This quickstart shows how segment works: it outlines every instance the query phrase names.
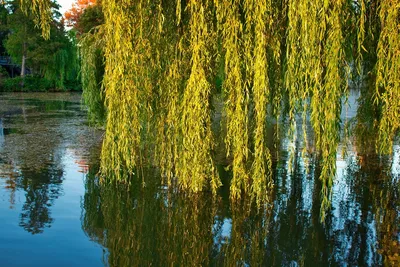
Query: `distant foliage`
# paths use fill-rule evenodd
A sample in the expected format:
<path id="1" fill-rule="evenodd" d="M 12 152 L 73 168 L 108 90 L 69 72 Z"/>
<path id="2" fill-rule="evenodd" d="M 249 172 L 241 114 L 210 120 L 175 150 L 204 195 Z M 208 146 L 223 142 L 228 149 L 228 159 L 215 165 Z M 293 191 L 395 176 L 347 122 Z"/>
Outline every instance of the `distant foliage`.
<path id="1" fill-rule="evenodd" d="M 59 6 L 51 2 L 50 6 L 52 9 L 51 23 L 46 31 L 48 31 L 47 39 L 43 39 L 43 32 L 36 27 L 36 17 L 35 10 L 31 4 L 35 6 L 35 0 L 31 3 L 20 6 L 18 1 L 7 1 L 5 5 L 8 11 L 6 23 L 0 30 L 8 33 L 4 43 L 7 54 L 11 56 L 14 63 L 21 66 L 24 61 L 27 72 L 35 76 L 44 78 L 52 83 L 54 90 L 75 90 L 80 89 L 79 78 L 79 61 L 75 36 L 66 32 L 62 23 L 58 21 L 60 15 L 57 10 Z"/>
<path id="2" fill-rule="evenodd" d="M 23 78 L 22 77 L 10 78 L 4 80 L 0 86 L 0 91 L 5 92 L 44 92 L 52 90 L 54 90 L 55 86 L 53 82 L 49 80 L 36 76 L 27 76 Z"/>
<path id="3" fill-rule="evenodd" d="M 4 67 L 0 67 L 0 78 L 4 79 L 9 77 L 9 75 L 7 71 Z"/>
<path id="4" fill-rule="evenodd" d="M 79 23 L 80 18 L 87 8 L 92 7 L 90 6 L 95 6 L 97 1 L 95 0 L 76 0 L 76 2 L 72 4 L 71 8 L 65 12 L 64 16 L 66 21 L 65 21 L 68 26 L 77 28 Z"/>

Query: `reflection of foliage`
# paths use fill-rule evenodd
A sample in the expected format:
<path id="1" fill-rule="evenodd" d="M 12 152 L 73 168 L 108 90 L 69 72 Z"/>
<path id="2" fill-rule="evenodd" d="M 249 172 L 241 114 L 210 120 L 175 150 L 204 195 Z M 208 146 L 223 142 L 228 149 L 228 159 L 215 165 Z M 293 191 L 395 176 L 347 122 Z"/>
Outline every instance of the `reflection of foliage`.
<path id="1" fill-rule="evenodd" d="M 63 170 L 53 167 L 48 168 L 50 169 L 45 169 L 41 172 L 37 173 L 33 173 L 24 169 L 21 170 L 21 176 L 18 180 L 18 187 L 21 187 L 26 193 L 26 199 L 21 216 L 20 226 L 30 233 L 35 234 L 42 233 L 45 227 L 50 227 L 53 221 L 51 217 L 50 207 L 53 205 L 54 200 L 60 196 L 61 192 L 61 188 L 60 188 L 63 178 Z"/>
<path id="2" fill-rule="evenodd" d="M 372 192 L 375 197 L 376 204 L 376 216 L 377 226 L 380 232 L 379 237 L 379 251 L 383 257 L 383 261 L 386 266 L 400 266 L 400 243 L 399 239 L 400 223 L 399 213 L 400 201 L 400 192 L 399 190 L 400 186 L 398 182 L 391 181 L 389 180 L 383 181 L 382 187 L 378 188 L 371 188 Z"/>
<path id="3" fill-rule="evenodd" d="M 228 240 L 223 240 L 218 256 L 216 258 L 216 265 L 221 266 L 267 266 L 265 254 L 268 249 L 266 239 L 269 231 L 271 211 L 269 208 L 265 210 L 251 208 L 251 202 L 249 198 L 246 199 L 242 199 L 240 205 L 236 205 L 235 203 L 231 203 L 232 215 L 232 223 L 231 234 Z"/>
<path id="4" fill-rule="evenodd" d="M 212 234 L 211 227 L 213 222 L 214 206 L 211 199 L 208 195 L 191 198 L 170 192 L 161 190 L 157 192 L 159 185 L 149 184 L 142 192 L 138 186 L 129 189 L 124 186 L 100 186 L 97 180 L 90 171 L 86 181 L 86 192 L 84 202 L 83 228 L 90 237 L 109 249 L 107 257 L 108 263 L 112 266 L 145 266 L 149 264 L 160 265 L 167 262 L 177 265 L 187 266 L 192 265 L 198 266 L 208 264 L 212 246 Z"/>
<path id="5" fill-rule="evenodd" d="M 369 157 L 365 157 L 362 167 L 366 169 L 368 173 L 376 173 L 377 175 L 372 176 L 373 179 L 369 185 L 369 191 L 373 200 L 373 206 L 378 235 L 379 248 L 378 252 L 383 256 L 383 262 L 385 266 L 399 266 L 400 262 L 400 243 L 399 239 L 400 223 L 400 219 L 399 215 L 400 209 L 400 183 L 398 179 L 393 178 L 387 174 L 387 171 L 381 169 L 378 163 L 376 163 L 376 158 L 372 157 L 373 162 L 368 161 Z"/>
<path id="6" fill-rule="evenodd" d="M 27 231 L 33 234 L 42 233 L 45 227 L 50 227 L 53 221 L 50 209 L 54 202 L 62 193 L 61 184 L 63 180 L 63 171 L 61 163 L 62 152 L 58 149 L 59 142 L 51 139 L 41 145 L 34 147 L 30 144 L 38 142 L 38 139 L 34 140 L 27 138 L 19 138 L 19 150 L 14 152 L 13 159 L 20 163 L 20 174 L 16 179 L 16 187 L 24 190 L 26 199 L 22 209 L 20 225 Z M 59 107 L 62 102 L 55 101 L 44 104 L 41 108 L 53 110 L 54 106 Z M 36 132 L 36 138 L 40 138 L 40 132 Z"/>
<path id="7" fill-rule="evenodd" d="M 10 158 L 19 165 L 20 173 L 12 178 L 14 188 L 19 188 L 25 191 L 25 195 L 26 199 L 22 209 L 20 226 L 33 234 L 41 233 L 45 227 L 50 227 L 52 222 L 50 209 L 55 199 L 59 197 L 61 193 L 61 184 L 63 180 L 63 172 L 61 163 L 60 163 L 62 155 L 58 149 L 59 143 L 53 139 L 50 139 L 40 145 L 32 146 L 35 141 L 28 138 L 20 138 L 19 140 L 17 151 L 11 150 Z M 9 147 L 5 147 L 4 153 L 9 153 Z M 39 132 L 35 133 L 40 136 Z M 9 144 L 6 141 L 6 146 Z"/>
<path id="8" fill-rule="evenodd" d="M 266 248 L 265 239 L 268 232 L 269 222 L 269 211 L 257 211 L 251 208 L 249 199 L 243 200 L 243 207 L 234 207 L 232 221 L 232 236 L 229 240 L 222 236 L 223 217 L 217 216 L 217 207 L 221 207 L 221 202 L 213 198 L 210 193 L 205 193 L 193 195 L 186 195 L 181 192 L 163 189 L 158 184 L 150 183 L 143 189 L 134 185 L 130 187 L 114 185 L 99 185 L 99 179 L 94 176 L 96 172 L 92 170 L 86 178 L 86 192 L 83 203 L 82 227 L 91 239 L 99 243 L 109 250 L 106 255 L 107 263 L 111 266 L 145 266 L 150 265 L 196 266 L 219 265 L 232 266 L 236 264 L 251 264 L 255 266 L 265 263 L 264 253 Z"/>
<path id="9" fill-rule="evenodd" d="M 366 257 L 367 249 L 363 246 L 368 245 L 368 232 L 369 224 L 374 223 L 376 234 L 377 244 L 372 244 L 382 256 L 384 266 L 398 266 L 400 262 L 399 253 L 400 244 L 399 241 L 399 233 L 400 219 L 399 215 L 400 203 L 400 186 L 398 178 L 391 176 L 389 168 L 390 164 L 390 160 L 386 157 L 379 156 L 374 149 L 374 145 L 377 140 L 376 130 L 373 118 L 374 110 L 367 110 L 361 105 L 358 110 L 364 109 L 364 113 L 359 113 L 358 117 L 365 120 L 360 121 L 361 125 L 356 126 L 357 161 L 349 164 L 347 170 L 348 182 L 351 186 L 351 191 L 348 197 L 350 200 L 345 207 L 342 207 L 343 211 L 342 216 L 350 218 L 355 216 L 354 212 L 355 202 L 360 208 L 360 213 L 361 223 L 356 221 L 347 221 L 346 226 L 350 232 L 352 243 L 350 246 L 351 250 L 348 261 L 352 260 L 356 264 L 362 256 Z M 370 128 L 373 133 L 368 133 L 364 130 Z M 362 98 L 360 104 L 364 101 Z"/>
<path id="10" fill-rule="evenodd" d="M 373 83 L 374 76 L 368 76 L 367 82 L 366 86 L 361 87 L 361 94 L 358 100 L 357 120 L 354 127 L 355 139 L 355 144 L 358 154 L 358 162 L 359 166 L 355 172 L 351 172 L 351 176 L 354 181 L 354 198 L 362 193 L 364 202 L 362 205 L 368 205 L 367 201 L 371 201 L 373 206 L 373 213 L 377 228 L 379 253 L 383 256 L 383 262 L 385 266 L 396 266 L 400 264 L 400 246 L 398 232 L 399 231 L 400 219 L 398 215 L 400 204 L 400 198 L 399 183 L 395 178 L 390 176 L 386 166 L 390 165 L 386 157 L 379 158 L 374 148 L 392 150 L 387 147 L 392 143 L 387 139 L 383 145 L 381 139 L 377 140 L 377 136 L 382 139 L 382 131 L 380 134 L 377 126 L 382 127 L 382 121 L 380 126 L 379 126 L 382 107 L 374 104 L 374 94 L 369 83 Z M 362 219 L 367 220 L 367 215 L 364 215 Z M 371 61 L 376 60 L 372 57 Z M 360 230 L 354 232 L 360 232 Z"/>
<path id="11" fill-rule="evenodd" d="M 135 265 L 164 264 L 177 265 L 250 266 L 289 265 L 295 262 L 303 266 L 326 265 L 396 264 L 398 249 L 399 197 L 398 184 L 386 181 L 389 177 L 385 176 L 387 162 L 379 160 L 376 154 L 371 154 L 369 149 L 357 148 L 358 157 L 350 156 L 346 164 L 345 175 L 338 177 L 338 184 L 334 185 L 334 191 L 343 196 L 334 195 L 332 202 L 335 209 L 327 210 L 325 223 L 320 223 L 321 193 L 322 183 L 319 179 L 318 157 L 309 158 L 310 171 L 306 173 L 301 148 L 295 150 L 293 171 L 287 173 L 284 165 L 278 165 L 276 181 L 277 187 L 273 210 L 252 210 L 250 198 L 242 198 L 240 202 L 228 202 L 229 185 L 222 189 L 227 190 L 220 199 L 212 202 L 210 194 L 184 195 L 180 192 L 166 191 L 153 183 L 159 179 L 146 179 L 147 187 L 142 190 L 138 184 L 133 184 L 128 193 L 126 186 L 108 185 L 100 185 L 97 178 L 92 177 L 96 172 L 92 172 L 86 181 L 87 191 L 84 202 L 83 228 L 91 238 L 104 246 L 108 250 L 106 254 L 108 262 L 111 266 L 131 264 Z"/>

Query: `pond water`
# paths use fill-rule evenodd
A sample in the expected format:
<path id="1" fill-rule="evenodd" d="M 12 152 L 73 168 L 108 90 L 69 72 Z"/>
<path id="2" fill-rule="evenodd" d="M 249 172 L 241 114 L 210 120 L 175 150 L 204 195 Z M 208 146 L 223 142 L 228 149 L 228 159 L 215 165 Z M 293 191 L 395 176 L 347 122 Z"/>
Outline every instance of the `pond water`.
<path id="1" fill-rule="evenodd" d="M 303 139 L 299 138 L 294 142 L 283 135 L 277 149 L 273 150 L 275 187 L 271 204 L 261 209 L 250 207 L 247 198 L 232 205 L 229 200 L 229 186 L 222 187 L 218 196 L 214 197 L 208 193 L 190 196 L 161 185 L 155 168 L 143 169 L 145 188 L 142 179 L 128 187 L 120 185 L 101 185 L 96 177 L 99 166 L 99 154 L 103 132 L 88 126 L 87 117 L 81 106 L 80 94 L 0 94 L 0 266 L 261 266 L 313 266 L 346 265 L 354 266 L 399 265 L 400 241 L 400 148 L 395 142 L 393 155 L 382 157 L 375 154 L 373 138 L 357 126 L 353 128 L 358 137 L 343 138 L 337 157 L 337 175 L 333 184 L 332 207 L 324 224 L 320 222 L 320 194 L 321 184 L 318 179 L 319 172 L 311 141 L 306 144 L 309 154 L 302 158 Z M 356 114 L 358 93 L 352 93 L 349 99 L 350 105 L 342 113 L 343 120 L 369 119 Z M 229 184 L 229 174 L 220 168 L 223 181 Z"/>

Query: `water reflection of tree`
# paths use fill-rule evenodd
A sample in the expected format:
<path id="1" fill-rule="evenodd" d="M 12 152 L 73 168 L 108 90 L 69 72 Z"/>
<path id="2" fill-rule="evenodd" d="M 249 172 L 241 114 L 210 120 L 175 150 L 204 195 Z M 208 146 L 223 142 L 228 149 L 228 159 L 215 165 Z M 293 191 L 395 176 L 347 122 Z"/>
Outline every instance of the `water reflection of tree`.
<path id="1" fill-rule="evenodd" d="M 212 194 L 184 195 L 179 192 L 165 189 L 156 184 L 148 183 L 146 189 L 141 189 L 139 184 L 129 189 L 123 186 L 110 185 L 102 186 L 94 176 L 94 171 L 88 175 L 86 182 L 86 190 L 83 205 L 82 227 L 89 237 L 105 247 L 107 251 L 104 256 L 106 263 L 112 266 L 147 266 L 151 264 L 157 266 L 198 266 L 219 265 L 232 266 L 232 264 L 252 264 L 256 266 L 263 262 L 264 258 L 265 245 L 264 241 L 267 233 L 268 223 L 264 213 L 250 212 L 247 204 L 232 211 L 232 236 L 228 238 L 222 236 L 222 225 L 225 218 L 220 216 L 223 212 L 217 210 L 223 208 L 221 200 L 213 198 Z"/>
<path id="2" fill-rule="evenodd" d="M 112 266 L 133 265 L 184 265 L 245 266 L 289 265 L 295 263 L 306 266 L 312 266 L 330 264 L 371 265 L 387 263 L 398 251 L 397 234 L 399 222 L 398 214 L 399 194 L 392 179 L 384 175 L 387 162 L 383 162 L 375 155 L 362 156 L 363 162 L 359 165 L 351 156 L 347 163 L 345 174 L 340 182 L 346 184 L 347 197 L 337 196 L 333 200 L 333 207 L 324 224 L 320 222 L 320 202 L 321 182 L 317 179 L 319 170 L 315 165 L 318 159 L 310 159 L 311 168 L 308 174 L 304 169 L 304 161 L 300 156 L 302 152 L 296 151 L 295 166 L 290 175 L 280 168 L 276 180 L 278 187 L 275 198 L 273 210 L 255 210 L 250 208 L 245 200 L 227 212 L 227 196 L 214 200 L 210 195 L 184 196 L 177 192 L 166 191 L 158 185 L 149 183 L 147 188 L 142 190 L 140 185 L 134 185 L 129 191 L 125 186 L 100 185 L 92 170 L 86 181 L 87 192 L 84 199 L 83 229 L 91 238 L 106 248 L 105 259 L 106 263 Z M 226 233 L 226 226 L 230 227 L 230 233 Z M 358 154 L 360 158 L 364 153 L 360 150 Z M 383 258 L 377 254 L 379 248 Z M 281 184 L 284 176 L 285 183 Z M 377 247 L 375 241 L 380 242 Z M 374 228 L 377 234 L 375 239 Z"/>
<path id="3" fill-rule="evenodd" d="M 346 160 L 338 159 L 338 163 L 345 165 L 337 169 L 344 174 L 339 174 L 334 186 L 333 207 L 328 213 L 325 223 L 320 222 L 321 193 L 322 185 L 318 178 L 320 170 L 318 166 L 319 159 L 310 152 L 306 160 L 301 150 L 301 144 L 296 144 L 293 154 L 293 159 L 283 149 L 274 163 L 276 188 L 272 211 L 266 210 L 262 212 L 249 208 L 246 200 L 230 210 L 229 197 L 222 193 L 219 199 L 214 199 L 209 195 L 186 196 L 160 188 L 158 184 L 149 184 L 143 191 L 140 185 L 135 185 L 129 190 L 123 186 L 100 185 L 92 170 L 86 181 L 87 191 L 84 200 L 84 209 L 82 219 L 83 229 L 94 240 L 106 248 L 105 260 L 110 266 L 127 265 L 181 265 L 246 266 L 291 265 L 298 264 L 304 266 L 345 265 L 398 265 L 399 243 L 400 186 L 387 169 L 391 162 L 375 153 L 375 142 L 374 119 L 378 113 L 374 108 L 368 111 L 371 98 L 359 99 L 358 123 L 352 128 L 355 135 L 353 145 Z M 286 168 L 288 159 L 293 161 L 293 170 L 289 172 Z"/>
<path id="4" fill-rule="evenodd" d="M 209 196 L 199 199 L 195 197 L 185 197 L 163 190 L 157 190 L 158 186 L 149 182 L 144 190 L 140 190 L 140 185 L 132 186 L 128 191 L 126 187 L 116 186 L 102 186 L 98 184 L 98 180 L 89 174 L 86 183 L 87 192 L 84 198 L 83 228 L 90 238 L 103 245 L 109 252 L 104 256 L 110 266 L 146 266 L 150 263 L 157 266 L 167 262 L 173 264 L 187 266 L 192 265 L 197 266 L 207 264 L 212 247 L 212 233 L 211 228 L 213 220 L 213 206 Z"/>
<path id="5" fill-rule="evenodd" d="M 0 148 L 3 146 L 4 142 L 4 129 L 1 117 L 0 120 Z"/>
<path id="6" fill-rule="evenodd" d="M 15 187 L 24 190 L 25 195 L 25 199 L 20 216 L 20 221 L 19 225 L 32 234 L 38 234 L 43 232 L 44 228 L 51 226 L 53 219 L 51 216 L 51 208 L 55 201 L 62 193 L 63 169 L 62 162 L 63 151 L 59 148 L 61 140 L 56 134 L 54 129 L 44 123 L 39 127 L 34 129 L 34 134 L 26 134 L 18 135 L 17 144 L 15 148 L 9 147 L 6 149 L 10 152 L 10 157 L 15 164 L 17 172 L 14 179 Z"/>
<path id="7" fill-rule="evenodd" d="M 362 221 L 367 222 L 373 220 L 376 228 L 377 242 L 377 250 L 382 257 L 384 266 L 400 266 L 400 245 L 399 238 L 400 218 L 399 214 L 400 208 L 400 184 L 398 178 L 391 175 L 389 167 L 390 167 L 391 159 L 387 157 L 381 157 L 368 151 L 368 155 L 364 150 L 359 150 L 359 154 L 360 160 L 358 174 L 362 174 L 365 181 L 364 189 L 369 201 L 364 205 L 370 205 L 371 209 L 371 215 L 372 219 L 362 218 Z M 361 176 L 356 174 L 355 177 Z"/>
<path id="8" fill-rule="evenodd" d="M 379 118 L 379 107 L 373 104 L 373 97 L 374 91 L 367 87 L 363 87 L 363 92 L 358 100 L 357 118 L 353 127 L 355 160 L 348 159 L 346 174 L 350 186 L 349 201 L 343 211 L 345 218 L 353 217 L 353 221 L 348 221 L 346 225 L 346 234 L 351 237 L 352 242 L 347 262 L 351 262 L 355 265 L 360 265 L 366 262 L 375 264 L 379 263 L 388 266 L 396 266 L 400 265 L 399 255 L 400 251 L 399 235 L 400 217 L 400 181 L 390 173 L 391 157 L 376 154 L 377 122 Z M 356 206 L 359 210 L 358 219 L 354 213 Z M 368 255 L 373 250 L 373 256 Z M 375 252 L 379 252 L 380 256 Z"/>
<path id="9" fill-rule="evenodd" d="M 319 170 L 316 158 L 309 158 L 310 168 L 309 174 L 305 169 L 304 159 L 296 145 L 293 161 L 294 165 L 290 172 L 285 169 L 286 164 L 278 163 L 275 180 L 276 190 L 273 213 L 274 218 L 270 223 L 265 256 L 267 265 L 287 266 L 295 263 L 306 266 L 341 265 L 377 265 L 381 264 L 390 265 L 387 260 L 395 258 L 399 250 L 398 239 L 399 215 L 399 183 L 395 182 L 388 169 L 391 164 L 375 153 L 373 138 L 366 138 L 366 130 L 357 125 L 359 133 L 362 133 L 362 139 L 356 140 L 354 149 L 346 163 L 346 167 L 343 174 L 339 173 L 334 186 L 333 206 L 324 224 L 319 221 L 321 182 L 317 179 Z M 287 155 L 285 162 L 292 159 Z M 366 127 L 371 127 L 369 123 L 365 122 Z M 385 256 L 383 260 L 378 252 Z"/>
<path id="10" fill-rule="evenodd" d="M 275 179 L 277 185 L 274 206 L 272 213 L 273 218 L 270 223 L 269 228 L 269 233 L 266 238 L 267 246 L 265 251 L 266 265 L 283 266 L 290 266 L 296 264 L 303 266 L 321 266 L 325 265 L 331 261 L 330 257 L 333 253 L 332 249 L 333 245 L 328 234 L 331 221 L 331 214 L 328 213 L 324 225 L 320 220 L 321 196 L 322 182 L 318 179 L 320 170 L 318 166 L 319 159 L 313 156 L 305 160 L 302 156 L 301 146 L 297 145 L 293 152 L 293 156 L 284 157 L 282 161 L 278 163 Z M 284 167 L 288 165 L 288 161 L 292 162 L 292 167 L 290 171 Z"/>
<path id="11" fill-rule="evenodd" d="M 61 184 L 63 180 L 63 170 L 55 164 L 43 169 L 39 172 L 35 172 L 22 168 L 21 171 L 21 175 L 18 179 L 18 187 L 24 189 L 26 199 L 21 212 L 19 225 L 32 234 L 42 233 L 45 227 L 50 227 L 54 220 L 51 216 L 51 212 L 50 208 L 54 204 L 54 200 L 60 196 L 62 192 Z"/>
<path id="12" fill-rule="evenodd" d="M 264 207 L 260 209 L 256 209 L 255 207 L 250 207 L 251 201 L 247 198 L 241 200 L 240 206 L 238 203 L 232 203 L 231 208 L 231 231 L 229 237 L 218 238 L 214 250 L 214 258 L 213 265 L 218 266 L 267 266 L 265 254 L 268 252 L 266 240 L 269 230 L 271 215 L 271 207 Z M 217 238 L 218 237 L 218 233 L 215 233 Z"/>

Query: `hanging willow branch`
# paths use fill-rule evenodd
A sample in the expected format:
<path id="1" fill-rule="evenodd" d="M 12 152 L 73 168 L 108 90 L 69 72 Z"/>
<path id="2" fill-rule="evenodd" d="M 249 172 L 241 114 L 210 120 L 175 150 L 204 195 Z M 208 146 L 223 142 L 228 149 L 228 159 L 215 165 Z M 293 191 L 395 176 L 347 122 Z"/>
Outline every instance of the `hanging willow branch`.
<path id="1" fill-rule="evenodd" d="M 252 168 L 252 196 L 257 199 L 258 204 L 267 199 L 268 194 L 267 189 L 272 187 L 272 159 L 265 139 L 267 110 L 267 106 L 271 91 L 268 73 L 269 61 L 268 63 L 267 46 L 268 42 L 267 37 L 267 32 L 273 25 L 273 20 L 268 20 L 268 15 L 272 15 L 272 11 L 271 1 L 254 1 L 253 20 L 255 24 L 254 35 L 254 44 L 253 75 L 253 90 L 255 106 L 256 120 L 256 125 L 254 133 L 254 146 L 255 156 Z"/>
<path id="2" fill-rule="evenodd" d="M 109 177 L 115 177 L 116 180 L 121 181 L 128 182 L 129 176 L 133 174 L 136 165 L 137 149 L 140 144 L 140 136 L 141 126 L 139 122 L 139 90 L 137 86 L 137 72 L 136 74 L 138 56 L 134 46 L 136 26 L 140 23 L 134 15 L 134 9 L 138 8 L 141 13 L 140 6 L 135 8 L 134 1 L 126 0 L 113 0 L 104 2 L 103 7 L 105 18 L 105 45 L 104 49 L 105 63 L 104 86 L 106 90 L 106 106 L 108 111 L 107 115 L 106 132 L 101 157 L 101 166 L 103 175 Z"/>
<path id="3" fill-rule="evenodd" d="M 51 5 L 51 0 L 20 0 L 22 10 L 26 13 L 28 12 L 32 12 L 35 16 L 35 22 L 42 30 L 42 34 L 45 39 L 49 39 L 50 37 L 50 24 L 52 20 Z"/>
<path id="4" fill-rule="evenodd" d="M 210 150 L 214 147 L 211 129 L 211 115 L 210 104 L 211 86 L 207 78 L 210 55 L 207 45 L 212 39 L 211 38 L 210 12 L 207 5 L 208 1 L 190 0 L 188 8 L 190 18 L 189 22 L 190 36 L 191 72 L 183 94 L 181 128 L 183 134 L 182 149 L 177 170 L 177 174 L 181 186 L 194 192 L 201 191 L 206 185 L 209 180 L 214 193 L 221 183 L 215 169 Z"/>
<path id="5" fill-rule="evenodd" d="M 291 133 L 295 135 L 295 115 L 300 106 L 303 106 L 303 127 L 307 124 L 306 117 L 309 99 L 310 99 L 311 121 L 315 135 L 317 149 L 321 152 L 322 160 L 322 168 L 320 176 L 322 183 L 322 201 L 321 212 L 323 221 L 326 211 L 330 206 L 330 193 L 336 171 L 336 152 L 339 141 L 341 100 L 343 94 L 341 69 L 343 68 L 344 58 L 342 45 L 344 38 L 341 31 L 342 1 L 319 1 L 315 2 L 303 0 L 290 1 L 289 8 L 289 14 L 287 62 L 286 85 L 289 91 L 290 110 L 289 115 L 292 122 Z"/>
<path id="6" fill-rule="evenodd" d="M 400 11 L 400 1 L 381 1 L 379 16 L 382 29 L 380 35 L 377 51 L 378 60 L 376 66 L 377 75 L 376 80 L 376 93 L 377 101 L 382 104 L 382 116 L 379 127 L 379 136 L 377 144 L 377 149 L 383 153 L 392 153 L 393 140 L 400 126 L 400 40 Z"/>
<path id="7" fill-rule="evenodd" d="M 249 151 L 248 144 L 248 114 L 249 92 L 244 80 L 243 74 L 244 70 L 243 57 L 242 55 L 244 51 L 241 37 L 243 34 L 243 26 L 240 20 L 239 5 L 241 1 L 233 1 L 232 5 L 229 0 L 219 2 L 217 12 L 219 16 L 219 22 L 223 37 L 222 36 L 223 47 L 225 51 L 225 79 L 223 85 L 224 90 L 227 96 L 225 107 L 227 119 L 227 133 L 225 141 L 227 148 L 227 154 L 228 158 L 232 153 L 233 161 L 232 165 L 233 173 L 233 178 L 231 184 L 231 194 L 233 198 L 239 198 L 241 194 L 241 190 L 246 190 L 249 178 L 246 166 Z"/>
<path id="8" fill-rule="evenodd" d="M 105 118 L 104 93 L 102 90 L 103 87 L 102 80 L 104 73 L 104 63 L 103 65 L 104 57 L 103 51 L 104 43 L 104 27 L 99 26 L 83 36 L 80 41 L 81 69 L 81 76 L 82 86 L 84 89 L 82 97 L 84 102 L 88 109 L 89 120 L 95 124 L 104 124 Z"/>

